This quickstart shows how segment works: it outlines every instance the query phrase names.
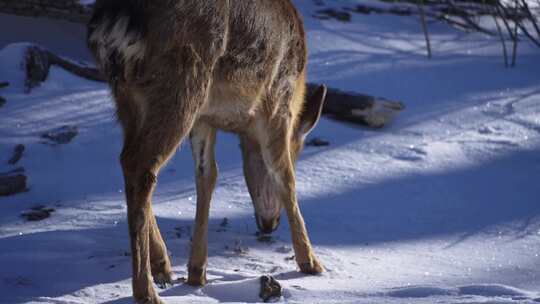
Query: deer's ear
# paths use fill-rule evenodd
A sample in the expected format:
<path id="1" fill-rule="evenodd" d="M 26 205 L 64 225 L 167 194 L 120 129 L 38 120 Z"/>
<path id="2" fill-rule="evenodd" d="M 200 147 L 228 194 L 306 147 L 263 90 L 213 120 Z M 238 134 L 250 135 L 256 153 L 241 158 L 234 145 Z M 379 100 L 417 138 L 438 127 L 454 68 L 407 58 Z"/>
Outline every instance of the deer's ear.
<path id="1" fill-rule="evenodd" d="M 325 85 L 320 85 L 305 101 L 303 110 L 300 117 L 298 127 L 296 131 L 298 137 L 303 137 L 307 135 L 315 126 L 320 118 L 322 111 L 325 99 L 326 99 L 327 89 Z"/>

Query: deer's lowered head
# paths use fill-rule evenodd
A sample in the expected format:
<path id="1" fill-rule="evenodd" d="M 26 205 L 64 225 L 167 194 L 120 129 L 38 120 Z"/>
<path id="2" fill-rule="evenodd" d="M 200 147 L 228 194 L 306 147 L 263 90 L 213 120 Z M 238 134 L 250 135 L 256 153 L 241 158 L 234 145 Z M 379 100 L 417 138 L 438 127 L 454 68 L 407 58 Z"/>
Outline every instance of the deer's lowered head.
<path id="1" fill-rule="evenodd" d="M 248 141 L 242 140 L 242 146 L 244 161 L 244 173 L 255 210 L 255 217 L 257 225 L 261 233 L 268 234 L 274 231 L 278 228 L 280 221 L 280 215 L 283 204 L 282 199 L 277 193 L 281 187 L 280 183 L 287 182 L 279 179 L 277 175 L 265 164 L 265 154 L 263 149 L 256 145 L 251 145 Z M 306 136 L 311 132 L 316 125 L 321 115 L 327 91 L 326 86 L 322 85 L 311 95 L 307 97 L 303 105 L 302 109 L 299 113 L 291 135 L 290 146 L 291 159 L 294 164 L 303 148 Z"/>

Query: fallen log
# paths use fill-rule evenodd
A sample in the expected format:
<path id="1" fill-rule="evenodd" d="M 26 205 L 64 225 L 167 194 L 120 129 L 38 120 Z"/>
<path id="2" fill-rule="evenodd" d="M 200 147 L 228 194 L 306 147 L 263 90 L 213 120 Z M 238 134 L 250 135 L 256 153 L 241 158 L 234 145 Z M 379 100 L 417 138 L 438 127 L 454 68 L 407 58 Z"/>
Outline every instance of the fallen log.
<path id="1" fill-rule="evenodd" d="M 337 120 L 349 122 L 373 128 L 380 128 L 386 125 L 394 119 L 405 107 L 402 102 L 389 100 L 384 98 L 376 97 L 364 94 L 343 91 L 333 88 L 328 88 L 326 100 L 323 110 L 323 114 Z M 58 66 L 76 75 L 90 80 L 104 82 L 105 78 L 101 74 L 97 68 L 81 64 L 58 56 L 49 51 L 38 46 L 29 46 L 25 54 L 26 79 L 25 83 L 26 91 L 29 92 L 48 77 L 50 67 L 54 65 Z M 308 97 L 320 84 L 309 83 L 307 89 Z"/>
<path id="2" fill-rule="evenodd" d="M 88 66 L 60 57 L 46 49 L 35 45 L 33 45 L 28 47 L 25 53 L 24 64 L 26 73 L 25 84 L 25 89 L 28 94 L 34 87 L 38 86 L 47 79 L 51 65 L 55 65 L 64 69 L 76 75 L 89 80 L 104 82 L 105 80 L 99 71 L 99 70 L 92 66 Z"/>
<path id="3" fill-rule="evenodd" d="M 374 128 L 380 128 L 384 126 L 394 119 L 396 115 L 406 108 L 402 102 L 397 101 L 393 101 L 383 98 L 352 92 L 347 92 L 332 88 L 328 88 L 325 104 L 323 108 L 323 114 L 337 120 L 354 123 Z M 320 84 L 308 83 L 308 94 L 311 94 Z"/>

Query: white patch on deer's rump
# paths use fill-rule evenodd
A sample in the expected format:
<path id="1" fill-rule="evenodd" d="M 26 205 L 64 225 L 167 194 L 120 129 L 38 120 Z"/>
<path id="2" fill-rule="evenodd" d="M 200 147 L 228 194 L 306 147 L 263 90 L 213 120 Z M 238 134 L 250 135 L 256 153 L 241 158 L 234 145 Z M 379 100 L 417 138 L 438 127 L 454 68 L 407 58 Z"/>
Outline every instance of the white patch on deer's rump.
<path id="1" fill-rule="evenodd" d="M 97 55 L 100 62 L 107 62 L 108 58 L 112 52 L 116 51 L 119 56 L 126 62 L 131 62 L 139 60 L 143 58 L 146 49 L 146 45 L 142 39 L 140 32 L 134 31 L 128 29 L 129 21 L 129 17 L 122 17 L 115 21 L 106 20 L 94 31 L 90 37 L 90 41 L 98 45 Z M 109 32 L 108 29 L 113 21 L 114 24 Z"/>
<path id="2" fill-rule="evenodd" d="M 105 62 L 106 60 L 107 50 L 106 46 L 107 46 L 106 40 L 107 42 L 107 37 L 106 30 L 109 23 L 109 21 L 108 20 L 104 20 L 93 32 L 89 37 L 89 41 L 97 46 L 96 55 L 98 62 Z"/>

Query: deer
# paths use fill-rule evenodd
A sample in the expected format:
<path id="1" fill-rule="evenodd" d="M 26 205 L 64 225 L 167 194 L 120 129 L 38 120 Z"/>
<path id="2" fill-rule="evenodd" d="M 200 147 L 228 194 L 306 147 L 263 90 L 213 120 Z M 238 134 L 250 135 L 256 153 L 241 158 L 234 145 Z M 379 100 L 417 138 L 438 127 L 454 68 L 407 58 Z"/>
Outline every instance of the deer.
<path id="1" fill-rule="evenodd" d="M 218 173 L 214 149 L 217 130 L 236 133 L 240 140 L 246 184 L 254 207 L 257 226 L 262 233 L 271 233 L 278 227 L 282 208 L 287 215 L 296 262 L 301 272 L 308 274 L 321 274 L 325 269 L 314 253 L 298 203 L 296 194 L 295 165 L 307 134 L 314 128 L 320 117 L 327 90 L 323 84 L 307 97 L 306 89 L 307 43 L 302 18 L 290 0 L 97 0 L 88 27 L 87 43 L 101 73 L 106 77 L 116 108 L 116 115 L 123 131 L 123 147 L 119 158 L 124 177 L 127 216 L 132 256 L 132 277 L 133 297 L 137 303 L 162 303 L 152 284 L 173 284 L 174 277 L 169 256 L 152 210 L 151 198 L 156 186 L 158 173 L 186 138 L 190 141 L 195 166 L 196 208 L 190 255 L 187 265 L 187 285 L 201 286 L 207 283 L 206 270 L 208 251 L 208 225 L 210 204 Z"/>

